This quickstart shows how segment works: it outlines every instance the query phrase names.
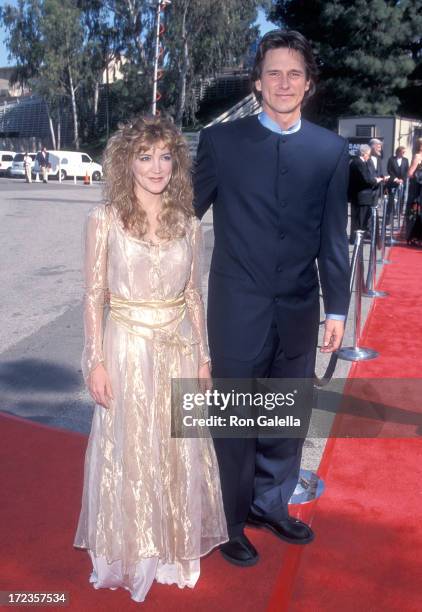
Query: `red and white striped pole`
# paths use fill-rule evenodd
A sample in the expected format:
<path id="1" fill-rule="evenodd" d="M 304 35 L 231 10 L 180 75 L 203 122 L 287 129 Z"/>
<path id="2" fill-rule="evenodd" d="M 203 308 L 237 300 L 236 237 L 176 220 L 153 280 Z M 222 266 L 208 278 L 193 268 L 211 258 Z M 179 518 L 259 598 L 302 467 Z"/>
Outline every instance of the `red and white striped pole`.
<path id="1" fill-rule="evenodd" d="M 167 5 L 171 4 L 171 0 L 157 0 L 156 19 L 156 35 L 155 48 L 154 71 L 153 89 L 152 106 L 152 115 L 158 115 L 157 106 L 157 101 L 159 101 L 162 96 L 158 90 L 158 81 L 162 78 L 163 70 L 159 70 L 159 62 L 164 53 L 164 49 L 160 44 L 160 38 L 166 29 L 160 24 L 161 12 Z"/>

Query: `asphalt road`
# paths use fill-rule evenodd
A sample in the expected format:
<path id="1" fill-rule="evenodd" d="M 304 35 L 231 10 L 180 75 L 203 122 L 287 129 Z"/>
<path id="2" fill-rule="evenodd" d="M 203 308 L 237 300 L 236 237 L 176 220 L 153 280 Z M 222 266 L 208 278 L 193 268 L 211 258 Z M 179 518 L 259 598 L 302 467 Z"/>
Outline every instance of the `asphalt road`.
<path id="1" fill-rule="evenodd" d="M 82 265 L 84 220 L 89 209 L 101 200 L 101 187 L 98 183 L 88 186 L 66 182 L 60 184 L 55 181 L 28 184 L 18 179 L 0 178 L 0 284 L 1 288 L 0 313 L 1 326 L 0 347 L 0 410 L 53 426 L 88 433 L 92 415 L 92 403 L 83 383 L 80 367 L 80 358 L 83 344 L 82 307 L 83 284 L 81 271 Z M 317 468 L 326 439 L 311 438 L 306 441 L 303 466 L 313 469 Z M 210 256 L 213 244 L 212 214 L 208 212 L 203 221 L 206 247 L 206 266 L 203 279 L 205 297 Z M 341 378 L 347 376 L 349 362 L 339 362 L 335 376 Z M 321 375 L 328 362 L 327 356 L 318 355 L 317 373 Z M 350 344 L 353 328 L 351 315 L 344 344 Z M 317 412 L 315 418 L 329 420 L 333 416 Z M 363 319 L 370 304 L 366 299 L 363 304 Z"/>

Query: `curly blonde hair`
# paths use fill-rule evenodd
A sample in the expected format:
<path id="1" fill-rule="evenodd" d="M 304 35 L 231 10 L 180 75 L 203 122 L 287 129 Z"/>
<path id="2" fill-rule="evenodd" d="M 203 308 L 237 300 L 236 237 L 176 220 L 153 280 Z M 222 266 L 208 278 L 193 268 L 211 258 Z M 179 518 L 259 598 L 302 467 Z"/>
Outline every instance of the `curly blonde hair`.
<path id="1" fill-rule="evenodd" d="M 104 155 L 103 166 L 105 180 L 104 195 L 106 206 L 112 206 L 117 212 L 125 229 L 137 237 L 143 237 L 148 230 L 148 222 L 145 210 L 135 196 L 132 166 L 134 158 L 158 143 L 168 147 L 172 155 L 172 176 L 162 195 L 162 209 L 158 217 L 159 227 L 156 233 L 160 239 L 171 239 L 185 236 L 188 218 L 194 216 L 191 174 L 191 161 L 187 144 L 171 119 L 147 115 L 143 115 L 130 124 L 123 127 L 109 139 Z"/>

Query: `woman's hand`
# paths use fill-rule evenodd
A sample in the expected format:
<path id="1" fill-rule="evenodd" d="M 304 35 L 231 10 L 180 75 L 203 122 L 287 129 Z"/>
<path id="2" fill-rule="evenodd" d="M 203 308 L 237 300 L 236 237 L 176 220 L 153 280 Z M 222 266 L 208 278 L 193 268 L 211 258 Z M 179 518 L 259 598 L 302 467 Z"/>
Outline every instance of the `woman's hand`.
<path id="1" fill-rule="evenodd" d="M 203 393 L 208 390 L 212 390 L 212 380 L 210 368 L 210 362 L 207 362 L 199 367 L 198 372 L 198 376 L 200 388 Z"/>
<path id="2" fill-rule="evenodd" d="M 110 379 L 108 374 L 103 364 L 104 363 L 99 363 L 90 373 L 87 381 L 87 385 L 90 393 L 95 402 L 108 409 L 110 406 L 110 400 L 114 399 L 113 397 Z"/>

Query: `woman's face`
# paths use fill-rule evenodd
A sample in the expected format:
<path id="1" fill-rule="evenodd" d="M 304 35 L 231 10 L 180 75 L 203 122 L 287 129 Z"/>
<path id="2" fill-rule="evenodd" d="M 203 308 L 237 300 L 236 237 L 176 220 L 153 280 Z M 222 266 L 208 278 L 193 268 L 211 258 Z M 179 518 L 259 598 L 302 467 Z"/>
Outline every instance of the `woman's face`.
<path id="1" fill-rule="evenodd" d="M 161 194 L 167 186 L 171 178 L 173 162 L 170 150 L 164 143 L 160 142 L 143 152 L 136 154 L 133 161 L 132 168 L 137 194 L 142 196 L 142 192 L 155 195 Z"/>

